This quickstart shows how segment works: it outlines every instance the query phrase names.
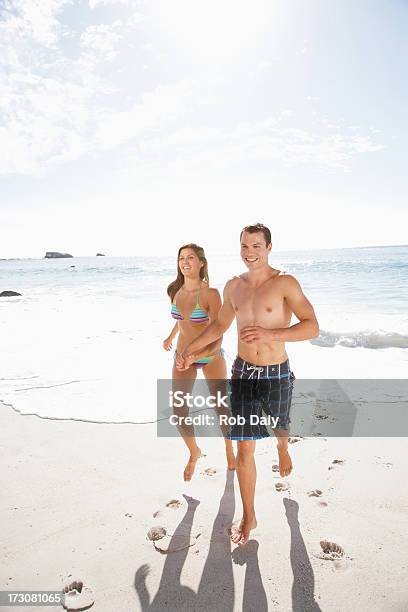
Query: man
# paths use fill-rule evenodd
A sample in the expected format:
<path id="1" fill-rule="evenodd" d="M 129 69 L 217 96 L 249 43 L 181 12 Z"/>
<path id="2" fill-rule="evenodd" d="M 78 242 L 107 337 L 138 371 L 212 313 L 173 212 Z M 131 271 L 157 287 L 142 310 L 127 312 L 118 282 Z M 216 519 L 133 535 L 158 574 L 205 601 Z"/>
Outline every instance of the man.
<path id="1" fill-rule="evenodd" d="M 305 296 L 297 280 L 292 276 L 275 269 L 268 264 L 268 257 L 272 247 L 270 230 L 261 224 L 244 227 L 241 233 L 241 257 L 249 271 L 229 280 L 224 289 L 224 300 L 217 319 L 178 356 L 177 367 L 183 370 L 194 361 L 196 352 L 222 336 L 236 317 L 238 336 L 238 354 L 232 367 L 232 379 L 281 381 L 290 386 L 291 373 L 285 343 L 310 339 L 319 336 L 319 327 L 312 305 Z M 248 541 L 250 531 L 257 526 L 254 505 L 256 470 L 254 456 L 256 440 L 265 436 L 258 430 L 254 436 L 248 426 L 241 431 L 233 429 L 231 438 L 239 440 L 236 465 L 243 507 L 243 517 L 239 526 L 232 533 L 232 541 L 243 545 Z M 293 467 L 288 451 L 288 434 L 284 423 L 282 429 L 273 429 L 276 436 L 281 477 L 289 475 Z M 290 407 L 291 393 L 286 393 L 286 415 Z M 292 314 L 300 321 L 290 326 Z"/>

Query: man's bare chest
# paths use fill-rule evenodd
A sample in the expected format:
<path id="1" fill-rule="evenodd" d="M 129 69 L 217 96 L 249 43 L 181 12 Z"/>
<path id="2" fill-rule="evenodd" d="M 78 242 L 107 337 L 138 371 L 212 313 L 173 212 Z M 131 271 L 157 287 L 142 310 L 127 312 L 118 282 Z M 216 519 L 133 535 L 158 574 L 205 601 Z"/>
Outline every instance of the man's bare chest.
<path id="1" fill-rule="evenodd" d="M 246 283 L 241 283 L 236 288 L 231 297 L 231 302 L 237 315 L 245 313 L 251 313 L 255 315 L 267 315 L 275 312 L 281 312 L 284 306 L 284 298 L 280 285 L 272 281 L 269 286 L 256 288 L 251 287 Z"/>

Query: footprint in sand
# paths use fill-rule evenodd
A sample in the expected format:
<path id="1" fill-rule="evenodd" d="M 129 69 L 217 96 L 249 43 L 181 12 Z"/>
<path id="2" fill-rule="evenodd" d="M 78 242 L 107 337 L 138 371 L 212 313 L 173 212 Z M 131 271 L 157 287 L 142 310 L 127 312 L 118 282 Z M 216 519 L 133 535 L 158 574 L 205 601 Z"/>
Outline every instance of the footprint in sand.
<path id="1" fill-rule="evenodd" d="M 338 465 L 343 465 L 345 462 L 345 460 L 341 459 L 336 459 L 332 461 L 332 465 L 328 467 L 328 470 L 332 470 Z"/>
<path id="2" fill-rule="evenodd" d="M 391 467 L 394 465 L 390 462 L 378 461 L 375 462 L 378 464 L 383 465 L 387 467 Z M 382 460 L 383 458 L 379 456 L 375 456 L 376 459 Z"/>
<path id="3" fill-rule="evenodd" d="M 180 500 L 175 499 L 171 499 L 170 501 L 166 503 L 164 507 L 153 513 L 153 517 L 156 518 L 161 517 L 165 515 L 167 511 L 166 508 L 172 509 L 176 509 L 180 508 L 183 504 Z"/>
<path id="4" fill-rule="evenodd" d="M 202 475 L 209 476 L 214 476 L 216 473 L 216 469 L 214 468 L 207 468 L 201 472 Z"/>
<path id="5" fill-rule="evenodd" d="M 322 491 L 318 489 L 313 489 L 315 490 L 308 491 L 307 494 L 310 497 L 320 497 L 322 495 Z"/>
<path id="6" fill-rule="evenodd" d="M 289 483 L 279 482 L 275 484 L 275 488 L 277 492 L 287 491 L 289 488 Z"/>
<path id="7" fill-rule="evenodd" d="M 164 527 L 157 526 L 150 529 L 148 533 L 148 539 L 152 540 L 155 549 L 162 554 L 167 554 L 180 551 L 195 545 L 201 533 L 198 533 L 194 535 L 191 534 L 191 525 L 178 525 L 177 530 L 177 534 L 168 533 Z M 193 511 L 197 508 L 200 503 L 200 500 L 194 498 L 183 494 L 189 509 Z M 172 500 L 168 503 L 176 502 L 179 500 Z M 159 544 L 156 542 L 160 540 Z"/>
<path id="8" fill-rule="evenodd" d="M 171 499 L 166 505 L 166 507 L 171 508 L 179 508 L 182 504 L 182 502 L 176 499 Z"/>
<path id="9" fill-rule="evenodd" d="M 273 464 L 272 467 L 272 471 L 275 472 L 279 472 L 279 465 L 277 464 Z"/>
<path id="10" fill-rule="evenodd" d="M 147 539 L 151 540 L 152 541 L 156 541 L 163 538 L 167 533 L 165 528 L 160 526 L 154 526 L 148 531 L 147 535 Z"/>
<path id="11" fill-rule="evenodd" d="M 63 606 L 66 610 L 79 611 L 86 610 L 93 606 L 95 599 L 93 589 L 88 586 L 84 586 L 82 581 L 74 581 L 62 588 L 63 592 L 65 595 L 65 599 Z"/>
<path id="12" fill-rule="evenodd" d="M 319 542 L 323 553 L 320 558 L 331 560 L 336 560 L 340 558 L 344 557 L 344 549 L 339 545 L 333 542 L 325 541 L 327 540 L 323 540 Z"/>
<path id="13" fill-rule="evenodd" d="M 160 544 L 153 542 L 155 549 L 159 552 L 163 554 L 167 554 L 180 551 L 187 548 L 194 546 L 197 542 L 198 539 L 202 533 L 198 533 L 194 536 L 190 534 L 190 527 L 186 527 L 186 534 L 180 533 L 176 535 L 167 535 L 164 539 L 160 541 Z"/>

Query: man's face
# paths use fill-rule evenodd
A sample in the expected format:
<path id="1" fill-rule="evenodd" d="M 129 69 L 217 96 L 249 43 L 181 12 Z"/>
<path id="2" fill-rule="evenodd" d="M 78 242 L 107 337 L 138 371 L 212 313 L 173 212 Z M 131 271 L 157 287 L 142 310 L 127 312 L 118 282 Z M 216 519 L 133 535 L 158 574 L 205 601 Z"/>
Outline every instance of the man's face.
<path id="1" fill-rule="evenodd" d="M 262 232 L 251 233 L 247 232 L 243 232 L 241 239 L 241 249 L 240 253 L 242 259 L 249 270 L 257 269 L 265 266 L 268 262 L 268 256 L 271 250 L 271 244 L 267 245 L 264 236 Z"/>

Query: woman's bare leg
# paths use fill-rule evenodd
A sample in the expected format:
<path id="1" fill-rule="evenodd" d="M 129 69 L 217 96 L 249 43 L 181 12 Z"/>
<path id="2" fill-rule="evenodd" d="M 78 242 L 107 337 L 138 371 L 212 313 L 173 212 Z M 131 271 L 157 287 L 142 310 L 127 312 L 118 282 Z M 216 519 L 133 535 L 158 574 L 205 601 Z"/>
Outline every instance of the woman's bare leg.
<path id="1" fill-rule="evenodd" d="M 190 481 L 194 472 L 195 466 L 197 461 L 202 455 L 201 450 L 197 444 L 193 425 L 183 425 L 178 427 L 178 429 L 190 453 L 190 457 L 184 470 L 184 481 Z M 173 364 L 172 378 L 173 376 L 173 393 L 181 390 L 184 394 L 191 393 L 196 379 L 196 368 L 193 366 L 184 371 L 178 371 Z M 189 410 L 187 406 L 174 408 L 174 414 L 180 417 L 188 416 Z"/>

